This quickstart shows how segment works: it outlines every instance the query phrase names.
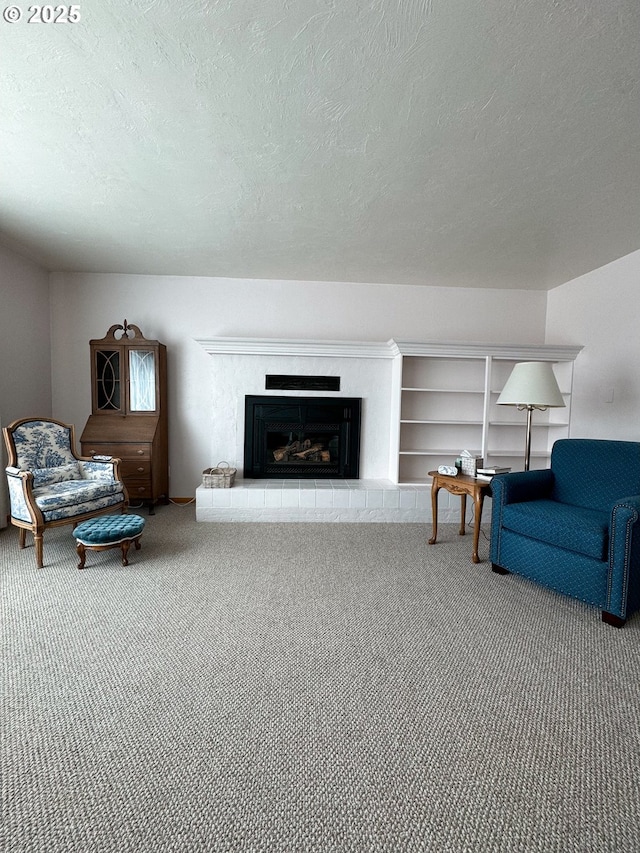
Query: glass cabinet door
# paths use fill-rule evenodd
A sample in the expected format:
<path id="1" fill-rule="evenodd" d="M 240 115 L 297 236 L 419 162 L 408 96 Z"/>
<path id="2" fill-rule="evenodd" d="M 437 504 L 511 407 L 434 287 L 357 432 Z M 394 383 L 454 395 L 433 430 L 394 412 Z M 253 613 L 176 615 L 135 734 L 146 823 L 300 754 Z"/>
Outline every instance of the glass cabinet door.
<path id="1" fill-rule="evenodd" d="M 95 360 L 96 379 L 95 388 L 97 410 L 106 412 L 113 411 L 120 411 L 122 407 L 121 396 L 121 353 L 119 349 L 109 350 L 96 350 Z"/>
<path id="2" fill-rule="evenodd" d="M 129 409 L 133 412 L 150 412 L 156 410 L 156 372 L 155 351 L 136 348 L 129 351 Z"/>

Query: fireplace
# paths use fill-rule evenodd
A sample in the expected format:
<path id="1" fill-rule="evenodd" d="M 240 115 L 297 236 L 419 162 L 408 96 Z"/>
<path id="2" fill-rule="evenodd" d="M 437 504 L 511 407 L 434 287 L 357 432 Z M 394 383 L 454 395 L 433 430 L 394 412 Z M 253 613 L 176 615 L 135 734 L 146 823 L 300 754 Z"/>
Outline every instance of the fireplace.
<path id="1" fill-rule="evenodd" d="M 359 478 L 361 398 L 342 398 L 245 396 L 245 429 L 244 476 L 250 478 Z"/>

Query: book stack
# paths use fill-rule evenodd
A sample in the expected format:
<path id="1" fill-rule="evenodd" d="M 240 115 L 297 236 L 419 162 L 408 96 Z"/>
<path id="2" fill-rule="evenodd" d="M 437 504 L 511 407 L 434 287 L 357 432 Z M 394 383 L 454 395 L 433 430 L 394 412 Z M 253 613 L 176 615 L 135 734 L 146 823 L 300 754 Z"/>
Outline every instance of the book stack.
<path id="1" fill-rule="evenodd" d="M 511 467 L 499 466 L 489 466 L 485 467 L 477 468 L 476 478 L 489 481 L 497 474 L 507 473 L 511 471 Z"/>

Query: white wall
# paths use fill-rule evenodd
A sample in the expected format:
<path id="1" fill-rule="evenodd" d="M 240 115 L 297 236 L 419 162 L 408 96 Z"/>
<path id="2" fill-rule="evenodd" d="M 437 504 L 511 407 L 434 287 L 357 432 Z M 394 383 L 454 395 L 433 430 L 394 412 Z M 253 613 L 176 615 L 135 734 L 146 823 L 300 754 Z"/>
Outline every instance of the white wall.
<path id="1" fill-rule="evenodd" d="M 585 346 L 575 363 L 571 436 L 640 441 L 640 293 L 638 287 L 640 276 L 640 250 L 567 283 L 549 292 L 547 315 L 547 343 L 580 343 Z"/>
<path id="2" fill-rule="evenodd" d="M 3 427 L 19 417 L 40 416 L 51 416 L 52 407 L 51 398 L 49 283 L 49 273 L 38 265 L 0 246 L 0 422 Z M 0 479 L 0 528 L 7 512 L 4 471 L 6 460 L 4 442 L 0 440 L 0 469 L 3 473 Z"/>
<path id="3" fill-rule="evenodd" d="M 51 352 L 49 286 L 49 273 L 38 265 L 0 246 L 0 415 L 3 425 L 14 419 L 34 415 L 51 416 L 51 371 L 50 366 Z"/>
<path id="4" fill-rule="evenodd" d="M 200 483 L 202 470 L 222 459 L 241 467 L 236 440 L 228 429 L 218 430 L 216 425 L 228 423 L 231 408 L 237 412 L 238 400 L 229 400 L 227 387 L 217 387 L 214 359 L 193 339 L 222 336 L 385 341 L 390 338 L 425 341 L 478 341 L 512 343 L 545 343 L 546 292 L 331 283 L 233 280 L 210 278 L 98 274 L 55 274 L 51 276 L 53 392 L 54 416 L 75 423 L 80 433 L 91 409 L 89 339 L 103 337 L 110 326 L 125 319 L 139 326 L 146 337 L 159 339 L 168 347 L 171 496 L 190 497 Z M 379 429 L 387 431 L 391 413 L 388 409 Z M 380 462 L 380 470 L 388 471 L 388 456 Z M 362 396 L 349 385 L 349 396 Z M 389 442 L 380 440 L 386 455 Z"/>

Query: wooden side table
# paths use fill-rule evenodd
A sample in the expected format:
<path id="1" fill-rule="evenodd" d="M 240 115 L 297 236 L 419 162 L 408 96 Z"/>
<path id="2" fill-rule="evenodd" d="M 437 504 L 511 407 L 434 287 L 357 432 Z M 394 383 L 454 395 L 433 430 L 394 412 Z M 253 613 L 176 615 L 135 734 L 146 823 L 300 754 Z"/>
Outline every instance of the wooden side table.
<path id="1" fill-rule="evenodd" d="M 490 482 L 462 474 L 455 476 L 441 474 L 436 471 L 432 471 L 428 474 L 433 478 L 432 487 L 432 501 L 433 533 L 432 538 L 427 541 L 431 545 L 436 543 L 437 535 L 438 505 L 438 492 L 442 487 L 450 493 L 461 497 L 461 520 L 459 535 L 465 535 L 466 499 L 468 494 L 474 500 L 474 533 L 472 559 L 474 563 L 480 562 L 478 550 L 482 511 L 485 494 L 490 493 Z"/>

